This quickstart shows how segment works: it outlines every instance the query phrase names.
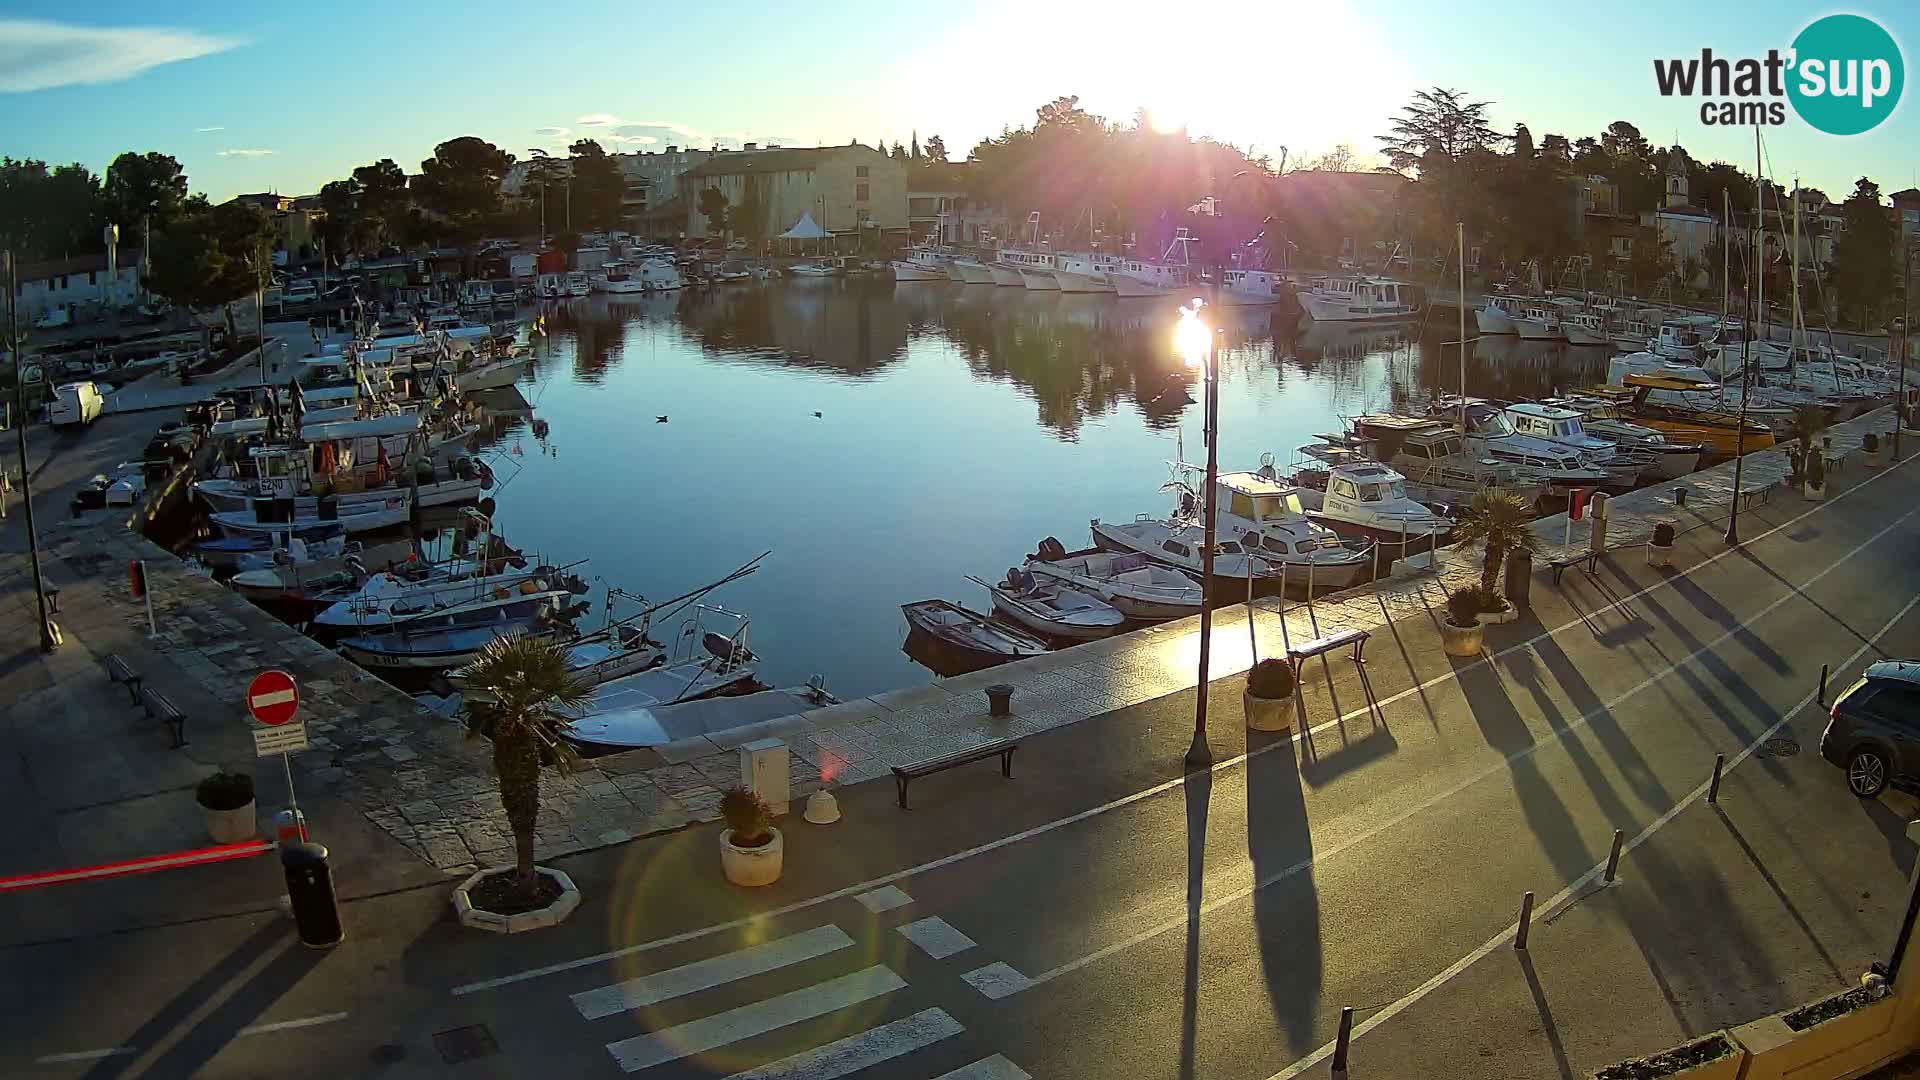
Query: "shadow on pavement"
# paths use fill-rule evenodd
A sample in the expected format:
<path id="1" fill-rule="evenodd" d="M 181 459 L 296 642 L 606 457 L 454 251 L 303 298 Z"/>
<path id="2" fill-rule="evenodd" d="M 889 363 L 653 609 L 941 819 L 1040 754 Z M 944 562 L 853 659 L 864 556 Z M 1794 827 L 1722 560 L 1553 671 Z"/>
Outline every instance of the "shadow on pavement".
<path id="1" fill-rule="evenodd" d="M 1188 857 L 1186 902 L 1187 920 L 1184 961 L 1179 1075 L 1185 1080 L 1195 1077 L 1195 1061 L 1200 971 L 1200 935 L 1202 908 L 1204 903 L 1205 847 L 1212 783 L 1212 770 L 1201 769 L 1186 775 L 1183 783 L 1186 812 Z"/>
<path id="2" fill-rule="evenodd" d="M 1729 816 L 1716 804 L 1712 810 L 1748 860 L 1760 875 L 1788 915 L 1799 928 L 1837 981 L 1845 982 L 1846 978 L 1835 961 L 1796 906 Z"/>
<path id="3" fill-rule="evenodd" d="M 1516 950 L 1517 961 L 1524 974 L 1559 1074 L 1562 1080 L 1575 1080 L 1575 1074 L 1566 1053 L 1557 1025 L 1547 1001 L 1530 957 L 1525 951 Z"/>
<path id="4" fill-rule="evenodd" d="M 1323 955 L 1319 902 L 1312 867 L 1313 847 L 1298 764 L 1289 735 L 1249 733 L 1249 748 L 1285 743 L 1246 762 L 1248 847 L 1256 883 L 1273 882 L 1253 894 L 1253 911 L 1269 1001 L 1292 1051 L 1305 1051 L 1318 1043 L 1316 1023 L 1322 1004 Z"/>

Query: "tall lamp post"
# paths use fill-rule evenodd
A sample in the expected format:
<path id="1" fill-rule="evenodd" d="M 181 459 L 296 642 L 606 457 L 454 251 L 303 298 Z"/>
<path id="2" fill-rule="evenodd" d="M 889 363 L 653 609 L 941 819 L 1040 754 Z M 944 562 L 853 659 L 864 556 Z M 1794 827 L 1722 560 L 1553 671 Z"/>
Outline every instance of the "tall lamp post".
<path id="1" fill-rule="evenodd" d="M 14 415 L 21 474 L 21 493 L 30 557 L 30 564 L 38 611 L 39 645 L 42 652 L 52 653 L 60 643 L 59 631 L 49 618 L 48 603 L 41 568 L 31 495 L 31 470 L 28 465 L 27 430 L 29 420 L 25 391 L 26 362 L 17 319 L 17 264 L 11 251 L 0 254 L 5 259 L 7 271 L 7 343 L 14 365 L 15 395 Z"/>
<path id="2" fill-rule="evenodd" d="M 1764 213 L 1764 176 L 1760 158 L 1760 133 L 1756 126 L 1756 203 L 1749 230 L 1753 250 L 1747 285 L 1745 309 L 1746 314 L 1741 353 L 1741 401 L 1736 430 L 1736 466 L 1728 527 L 1724 537 L 1728 546 L 1738 546 L 1740 542 L 1737 526 L 1741 495 L 1750 390 L 1751 340 L 1759 316 L 1755 308 L 1756 284 L 1764 270 L 1758 225 Z"/>
<path id="3" fill-rule="evenodd" d="M 1202 580 L 1203 588 L 1196 694 L 1195 730 L 1184 761 L 1189 772 L 1209 767 L 1214 762 L 1206 731 L 1213 600 L 1215 596 L 1216 497 L 1218 414 L 1218 363 L 1216 333 L 1198 315 L 1205 302 L 1196 296 L 1190 307 L 1183 307 L 1175 335 L 1176 347 L 1189 367 L 1201 369 L 1205 386 L 1204 433 L 1207 452 L 1202 496 L 1203 510 Z"/>

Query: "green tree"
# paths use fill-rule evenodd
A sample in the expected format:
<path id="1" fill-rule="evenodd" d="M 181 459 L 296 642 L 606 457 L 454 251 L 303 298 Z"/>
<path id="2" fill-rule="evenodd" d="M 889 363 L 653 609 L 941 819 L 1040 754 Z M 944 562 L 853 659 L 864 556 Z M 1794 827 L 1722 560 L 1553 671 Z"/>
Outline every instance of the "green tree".
<path id="1" fill-rule="evenodd" d="M 171 156 L 156 152 L 137 153 L 127 152 L 119 154 L 108 167 L 102 187 L 107 219 L 119 225 L 124 236 L 142 234 L 148 222 L 157 233 L 187 212 L 188 179 L 177 160 Z"/>
<path id="2" fill-rule="evenodd" d="M 924 144 L 924 161 L 930 164 L 943 164 L 948 161 L 947 150 L 943 138 L 937 134 L 931 134 Z"/>
<path id="3" fill-rule="evenodd" d="M 1628 259 L 1627 270 L 1629 281 L 1636 294 L 1670 278 L 1674 270 L 1671 241 L 1659 236 L 1656 229 L 1642 226 L 1635 233 Z"/>
<path id="4" fill-rule="evenodd" d="M 1879 186 L 1862 176 L 1842 206 L 1845 229 L 1835 244 L 1832 275 L 1842 317 L 1862 327 L 1880 322 L 1894 293 L 1898 270 L 1895 257 L 1898 235 L 1882 204 Z"/>
<path id="5" fill-rule="evenodd" d="M 1534 509 L 1526 499 L 1502 488 L 1485 488 L 1475 493 L 1469 504 L 1461 513 L 1454 537 L 1456 543 L 1485 542 L 1481 587 L 1483 594 L 1490 597 L 1499 595 L 1502 562 L 1511 554 L 1524 553 L 1535 556 L 1541 549 L 1541 542 L 1532 527 Z"/>
<path id="6" fill-rule="evenodd" d="M 274 232 L 271 220 L 259 208 L 232 200 L 218 206 L 190 211 L 155 236 L 146 287 L 177 305 L 188 309 L 222 308 L 230 341 L 238 337 L 231 304 L 255 291 L 269 271 Z"/>
<path id="7" fill-rule="evenodd" d="M 1377 136 L 1390 168 L 1399 172 L 1417 171 L 1420 183 L 1409 205 L 1415 219 L 1410 223 L 1435 246 L 1451 243 L 1454 221 L 1476 217 L 1468 212 L 1481 200 L 1475 196 L 1480 183 L 1488 179 L 1495 146 L 1506 139 L 1490 128 L 1486 111 L 1490 103 L 1468 101 L 1460 90 L 1437 87 L 1417 92 L 1385 134 Z M 1469 221 L 1469 232 L 1479 233 L 1484 222 Z"/>
<path id="8" fill-rule="evenodd" d="M 703 188 L 698 199 L 698 211 L 708 220 L 708 231 L 710 236 L 724 237 L 729 229 L 729 204 L 724 194 L 716 186 Z"/>
<path id="9" fill-rule="evenodd" d="M 77 162 L 49 169 L 43 161 L 0 158 L 0 243 L 14 250 L 24 260 L 48 259 L 103 250 L 100 185 L 91 172 Z M 140 236 L 123 237 L 123 244 L 138 245 Z"/>
<path id="10" fill-rule="evenodd" d="M 598 142 L 585 138 L 570 145 L 572 176 L 572 213 L 575 227 L 590 230 L 614 228 L 621 223 L 623 210 L 622 201 L 625 190 L 625 179 L 617 160 L 607 155 Z"/>
<path id="11" fill-rule="evenodd" d="M 522 889 L 530 893 L 535 884 L 534 845 L 543 758 L 552 761 L 560 771 L 569 771 L 576 757 L 561 735 L 573 712 L 588 701 L 592 691 L 570 671 L 566 649 L 543 638 L 515 635 L 493 640 L 467 670 L 462 708 L 469 737 L 489 739 L 502 805 L 515 838 L 517 876 Z"/>
<path id="12" fill-rule="evenodd" d="M 904 161 L 908 156 L 906 148 L 896 140 L 892 145 L 889 155 L 892 159 Z"/>
<path id="13" fill-rule="evenodd" d="M 419 203 L 444 218 L 454 234 L 467 239 L 477 238 L 485 224 L 500 210 L 500 184 L 514 162 L 514 156 L 475 136 L 463 136 L 436 145 L 434 156 L 422 161 L 420 176 L 411 184 Z"/>

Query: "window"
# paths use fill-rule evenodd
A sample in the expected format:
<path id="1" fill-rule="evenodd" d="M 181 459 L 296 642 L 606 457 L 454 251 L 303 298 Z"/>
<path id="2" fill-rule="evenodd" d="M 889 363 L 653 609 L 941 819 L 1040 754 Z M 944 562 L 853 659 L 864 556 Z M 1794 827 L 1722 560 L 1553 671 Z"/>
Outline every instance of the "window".
<path id="1" fill-rule="evenodd" d="M 1283 540 L 1279 538 L 1271 536 L 1266 536 L 1261 544 L 1268 550 L 1284 554 L 1289 552 L 1288 544 Z"/>
<path id="2" fill-rule="evenodd" d="M 97 284 L 97 272 L 93 271 L 88 271 L 88 284 L 93 285 Z"/>
<path id="3" fill-rule="evenodd" d="M 864 165 L 856 166 L 856 177 L 865 178 L 869 176 L 869 166 Z"/>
<path id="4" fill-rule="evenodd" d="M 856 202 L 865 202 L 869 200 L 869 185 L 866 183 L 857 183 L 855 198 Z"/>
<path id="5" fill-rule="evenodd" d="M 1191 553 L 1189 549 L 1184 545 L 1172 540 L 1163 541 L 1163 550 L 1184 558 L 1189 557 Z"/>
<path id="6" fill-rule="evenodd" d="M 1360 486 L 1361 501 L 1381 501 L 1383 490 L 1382 485 L 1370 483 Z"/>
<path id="7" fill-rule="evenodd" d="M 1332 494 L 1348 498 L 1358 498 L 1358 493 L 1354 484 L 1349 480 L 1342 478 L 1335 478 L 1332 483 Z"/>
<path id="8" fill-rule="evenodd" d="M 1255 503 L 1251 496 L 1243 492 L 1231 492 L 1229 513 L 1240 518 L 1252 520 L 1256 517 Z"/>

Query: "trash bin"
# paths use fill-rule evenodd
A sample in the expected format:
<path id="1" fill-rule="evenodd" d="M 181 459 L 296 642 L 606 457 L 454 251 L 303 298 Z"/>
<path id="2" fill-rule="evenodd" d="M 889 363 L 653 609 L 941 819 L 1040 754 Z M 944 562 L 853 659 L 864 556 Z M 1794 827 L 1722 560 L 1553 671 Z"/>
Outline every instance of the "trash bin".
<path id="1" fill-rule="evenodd" d="M 328 861 L 328 850 L 324 845 L 307 841 L 281 847 L 281 859 L 285 873 L 291 911 L 301 942 L 311 947 L 322 948 L 338 944 L 344 937 Z"/>
<path id="2" fill-rule="evenodd" d="M 1532 576 L 1532 556 L 1525 552 L 1514 552 L 1505 561 L 1502 590 L 1505 596 L 1516 609 L 1524 611 L 1530 609 L 1530 591 Z"/>

